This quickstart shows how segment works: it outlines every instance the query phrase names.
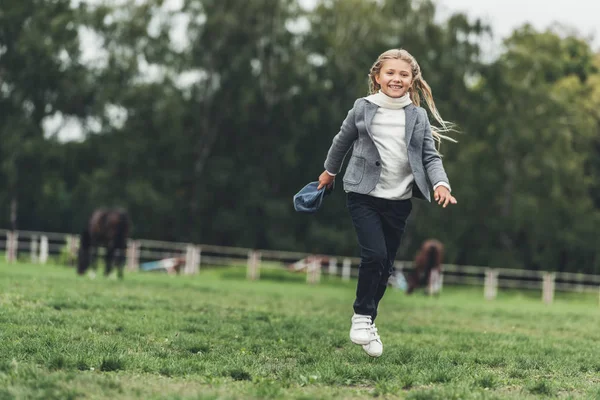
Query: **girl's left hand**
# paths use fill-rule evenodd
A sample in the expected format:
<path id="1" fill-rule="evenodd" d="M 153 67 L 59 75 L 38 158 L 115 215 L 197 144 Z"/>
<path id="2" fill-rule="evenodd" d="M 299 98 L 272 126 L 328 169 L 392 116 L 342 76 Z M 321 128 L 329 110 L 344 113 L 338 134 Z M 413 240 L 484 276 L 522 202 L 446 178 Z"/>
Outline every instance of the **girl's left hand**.
<path id="1" fill-rule="evenodd" d="M 457 200 L 451 195 L 449 189 L 444 186 L 438 186 L 435 190 L 434 194 L 434 198 L 437 203 L 441 205 L 442 205 L 444 209 L 448 204 L 457 204 Z"/>

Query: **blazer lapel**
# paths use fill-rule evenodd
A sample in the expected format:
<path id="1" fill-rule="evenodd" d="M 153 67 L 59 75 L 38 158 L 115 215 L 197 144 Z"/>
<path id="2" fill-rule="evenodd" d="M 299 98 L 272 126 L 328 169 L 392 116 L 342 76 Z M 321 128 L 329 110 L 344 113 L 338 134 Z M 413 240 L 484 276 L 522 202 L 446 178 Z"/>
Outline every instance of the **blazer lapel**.
<path id="1" fill-rule="evenodd" d="M 417 119 L 418 113 L 416 106 L 415 107 L 413 103 L 404 108 L 405 112 L 405 141 L 408 149 L 409 146 Z"/>
<path id="2" fill-rule="evenodd" d="M 377 111 L 378 107 L 377 105 L 368 101 L 366 102 L 365 111 L 365 125 L 367 132 L 371 138 L 373 140 L 373 136 L 370 130 L 370 126 L 375 115 Z"/>

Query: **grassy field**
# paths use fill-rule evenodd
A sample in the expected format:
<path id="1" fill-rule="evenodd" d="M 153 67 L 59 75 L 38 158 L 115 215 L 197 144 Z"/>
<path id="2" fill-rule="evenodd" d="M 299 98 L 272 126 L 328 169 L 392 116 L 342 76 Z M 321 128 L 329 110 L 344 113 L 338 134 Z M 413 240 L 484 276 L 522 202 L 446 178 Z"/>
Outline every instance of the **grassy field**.
<path id="1" fill-rule="evenodd" d="M 384 355 L 373 360 L 347 338 L 355 283 L 344 283 L 334 280 L 308 287 L 302 275 L 289 275 L 285 272 L 264 272 L 262 281 L 248 282 L 242 269 L 206 270 L 196 277 L 173 277 L 160 274 L 128 274 L 124 282 L 76 277 L 74 271 L 60 266 L 9 265 L 0 263 L 0 399 L 178 399 L 249 398 L 346 399 L 359 398 L 455 399 L 600 398 L 600 309 L 597 295 L 558 295 L 554 305 L 543 306 L 539 293 L 500 292 L 497 301 L 484 302 L 481 288 L 445 288 L 441 298 L 427 298 L 419 294 L 411 297 L 391 290 L 382 301 L 378 326 L 384 343 Z"/>

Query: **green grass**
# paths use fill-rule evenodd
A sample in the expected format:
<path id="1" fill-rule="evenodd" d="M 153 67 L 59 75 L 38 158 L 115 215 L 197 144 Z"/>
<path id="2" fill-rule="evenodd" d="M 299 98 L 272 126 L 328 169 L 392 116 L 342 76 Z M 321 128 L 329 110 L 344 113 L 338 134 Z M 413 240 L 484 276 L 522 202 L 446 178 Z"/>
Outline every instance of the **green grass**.
<path id="1" fill-rule="evenodd" d="M 0 263 L 0 399 L 168 399 L 269 398 L 324 399 L 359 398 L 458 399 L 600 398 L 600 312 L 597 295 L 558 294 L 553 306 L 542 305 L 540 292 L 500 292 L 497 301 L 484 302 L 482 288 L 445 288 L 440 298 L 427 298 L 419 294 L 409 297 L 391 289 L 382 302 L 378 326 L 385 346 L 382 358 L 370 359 L 359 346 L 349 343 L 348 334 L 355 283 L 329 279 L 317 286 L 306 285 L 304 275 L 261 270 L 261 281 L 247 282 L 244 269 L 203 270 L 197 277 L 174 277 L 161 274 L 128 274 L 123 282 L 105 279 L 100 275 L 94 280 L 75 276 L 74 270 L 63 267 Z"/>

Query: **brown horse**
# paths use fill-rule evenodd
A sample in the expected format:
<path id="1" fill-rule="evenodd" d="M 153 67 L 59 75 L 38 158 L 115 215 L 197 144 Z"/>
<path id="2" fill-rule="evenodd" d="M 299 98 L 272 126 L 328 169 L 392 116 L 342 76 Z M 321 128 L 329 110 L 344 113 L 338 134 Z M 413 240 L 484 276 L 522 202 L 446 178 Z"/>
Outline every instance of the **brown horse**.
<path id="1" fill-rule="evenodd" d="M 130 220 L 127 211 L 120 209 L 107 209 L 102 208 L 94 210 L 90 218 L 87 227 L 81 234 L 78 256 L 78 274 L 83 275 L 92 263 L 95 271 L 96 267 L 96 260 L 99 247 L 105 247 L 105 277 L 110 274 L 114 259 L 118 270 L 118 275 L 122 280 L 125 260 L 125 255 L 130 227 Z"/>
<path id="2" fill-rule="evenodd" d="M 432 271 L 438 278 L 441 273 L 441 267 L 444 250 L 444 246 L 440 241 L 433 239 L 429 239 L 423 243 L 415 259 L 413 271 L 408 275 L 407 279 L 408 287 L 406 293 L 409 294 L 419 287 L 429 287 L 432 275 Z"/>

